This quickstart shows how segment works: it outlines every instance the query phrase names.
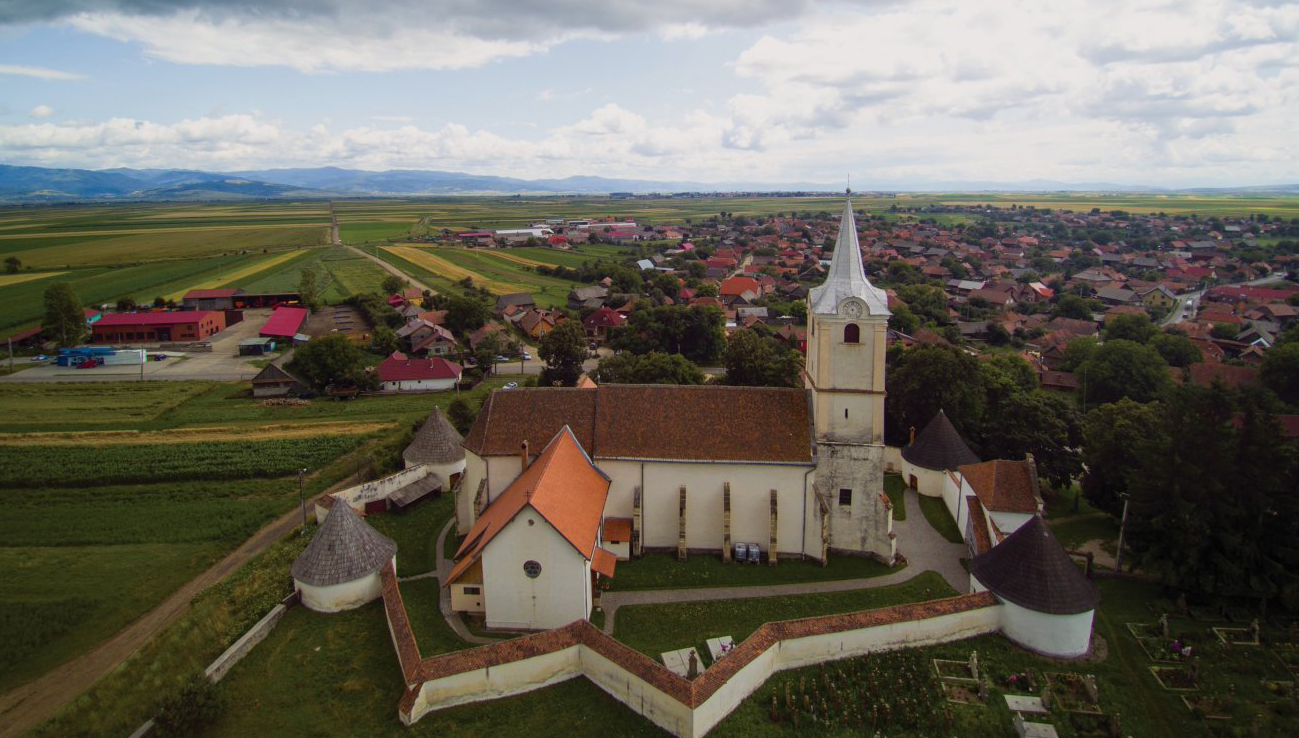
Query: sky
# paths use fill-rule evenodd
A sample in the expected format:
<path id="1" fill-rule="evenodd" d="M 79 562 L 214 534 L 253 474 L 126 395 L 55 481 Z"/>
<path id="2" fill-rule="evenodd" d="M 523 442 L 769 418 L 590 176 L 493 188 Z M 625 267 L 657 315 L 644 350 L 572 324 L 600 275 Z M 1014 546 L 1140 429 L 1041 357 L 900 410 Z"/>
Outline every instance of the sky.
<path id="1" fill-rule="evenodd" d="M 710 182 L 812 182 L 900 187 L 955 181 L 1108 183 L 1170 187 L 1232 186 L 1299 182 L 1299 3 L 1276 0 L 877 0 L 306 0 L 0 0 L 0 163 L 81 168 L 195 168 L 215 171 L 325 166 L 365 169 L 435 169 L 527 178 L 585 175 Z"/>

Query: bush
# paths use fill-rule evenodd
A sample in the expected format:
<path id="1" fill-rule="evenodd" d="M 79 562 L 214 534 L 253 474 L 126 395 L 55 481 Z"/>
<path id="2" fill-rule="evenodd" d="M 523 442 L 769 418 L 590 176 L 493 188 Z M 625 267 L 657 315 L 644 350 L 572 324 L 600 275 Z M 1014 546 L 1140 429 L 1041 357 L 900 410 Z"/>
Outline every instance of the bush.
<path id="1" fill-rule="evenodd" d="M 215 685 L 202 674 L 195 674 L 179 687 L 163 697 L 159 702 L 157 715 L 154 719 L 155 731 L 158 735 L 167 738 L 174 736 L 191 736 L 200 732 L 217 718 L 221 710 L 220 698 Z"/>

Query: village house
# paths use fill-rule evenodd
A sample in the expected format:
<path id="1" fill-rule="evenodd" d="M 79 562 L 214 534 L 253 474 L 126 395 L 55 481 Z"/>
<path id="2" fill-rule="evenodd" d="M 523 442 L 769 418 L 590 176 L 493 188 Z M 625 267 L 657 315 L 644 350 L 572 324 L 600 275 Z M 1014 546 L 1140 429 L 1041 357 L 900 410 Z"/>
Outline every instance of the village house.
<path id="1" fill-rule="evenodd" d="M 462 371 L 461 367 L 441 357 L 411 357 L 399 351 L 395 351 L 375 368 L 383 391 L 388 392 L 421 391 L 430 391 L 452 389 L 459 383 Z"/>

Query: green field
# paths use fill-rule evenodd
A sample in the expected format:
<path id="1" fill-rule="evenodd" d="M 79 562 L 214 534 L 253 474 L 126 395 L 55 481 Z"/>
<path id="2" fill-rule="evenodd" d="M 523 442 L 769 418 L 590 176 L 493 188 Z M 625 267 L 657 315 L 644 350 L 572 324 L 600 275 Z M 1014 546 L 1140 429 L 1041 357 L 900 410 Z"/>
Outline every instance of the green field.
<path id="1" fill-rule="evenodd" d="M 301 406 L 266 405 L 247 396 L 247 384 L 206 382 L 0 384 L 0 406 L 6 409 L 0 432 L 0 565 L 7 573 L 0 591 L 0 629 L 15 636 L 0 645 L 0 692 L 32 678 L 110 636 L 298 502 L 296 468 L 309 468 L 305 492 L 311 496 L 358 471 L 372 479 L 399 464 L 398 455 L 409 439 L 414 422 L 454 399 L 454 393 L 404 397 L 362 398 L 350 401 L 316 400 Z M 437 525 L 451 514 L 446 501 L 435 501 L 392 521 L 394 537 L 403 542 L 403 566 L 431 566 L 433 540 L 421 541 L 424 524 Z M 466 395 L 472 402 L 509 379 L 494 378 Z M 167 442 L 139 442 L 162 433 Z M 186 435 L 204 435 L 203 440 L 186 440 Z"/>
<path id="2" fill-rule="evenodd" d="M 345 243 L 356 244 L 384 241 L 392 239 L 398 239 L 410 232 L 412 223 L 399 221 L 395 222 L 387 221 L 371 222 L 359 221 L 357 222 L 339 222 L 340 239 Z"/>
<path id="3" fill-rule="evenodd" d="M 317 274 L 317 284 L 321 286 L 323 299 L 330 303 L 339 302 L 356 293 L 381 291 L 381 283 L 387 273 L 371 261 L 345 248 L 332 246 L 312 250 L 309 255 L 290 262 L 277 269 L 266 272 L 259 279 L 239 285 L 249 292 L 274 292 L 299 290 L 302 271 L 311 270 Z"/>

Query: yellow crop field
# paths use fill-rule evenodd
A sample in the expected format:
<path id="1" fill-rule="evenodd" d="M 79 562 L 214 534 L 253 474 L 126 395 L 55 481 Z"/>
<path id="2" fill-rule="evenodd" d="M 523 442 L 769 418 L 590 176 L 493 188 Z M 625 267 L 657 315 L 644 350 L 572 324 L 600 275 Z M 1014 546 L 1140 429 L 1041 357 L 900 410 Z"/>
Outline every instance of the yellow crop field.
<path id="1" fill-rule="evenodd" d="M 541 266 L 551 267 L 555 265 L 544 262 L 500 251 L 477 250 L 475 253 L 481 256 L 491 257 L 503 259 L 519 264 L 532 267 Z"/>
<path id="2" fill-rule="evenodd" d="M 179 299 L 190 290 L 215 288 L 225 284 L 233 283 L 281 264 L 300 255 L 303 252 L 295 250 L 282 253 L 260 260 L 241 268 L 201 282 L 176 291 L 166 297 L 170 299 Z"/>
<path id="3" fill-rule="evenodd" d="M 67 272 L 62 271 L 55 272 L 35 272 L 15 274 L 6 274 L 0 275 L 0 287 L 31 281 L 47 277 L 60 275 Z"/>
<path id="4" fill-rule="evenodd" d="M 478 273 L 462 267 L 419 248 L 408 246 L 387 246 L 382 248 L 389 253 L 426 269 L 449 280 L 457 281 L 467 277 L 472 278 L 475 284 L 480 285 L 497 294 L 529 291 L 528 287 L 520 284 L 490 280 Z"/>

